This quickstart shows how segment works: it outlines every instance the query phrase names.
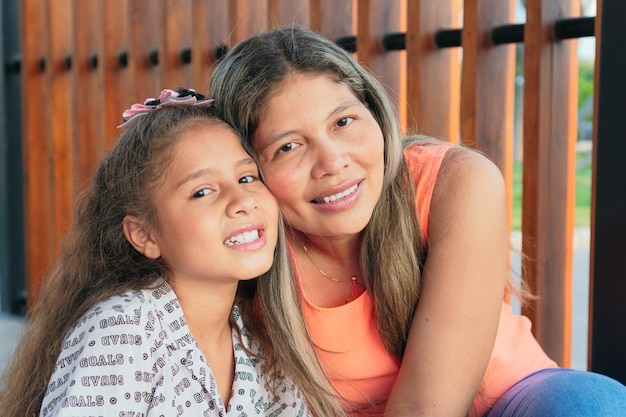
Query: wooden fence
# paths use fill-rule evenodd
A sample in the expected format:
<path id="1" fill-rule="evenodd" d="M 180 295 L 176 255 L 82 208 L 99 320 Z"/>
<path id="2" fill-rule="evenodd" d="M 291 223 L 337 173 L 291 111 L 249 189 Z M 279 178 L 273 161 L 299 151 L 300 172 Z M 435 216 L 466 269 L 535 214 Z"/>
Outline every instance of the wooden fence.
<path id="1" fill-rule="evenodd" d="M 89 178 L 95 164 L 116 137 L 122 111 L 133 103 L 155 94 L 164 87 L 193 86 L 200 91 L 208 91 L 208 82 L 215 60 L 233 44 L 261 30 L 294 23 L 309 27 L 344 45 L 382 80 L 397 104 L 404 128 L 476 147 L 491 157 L 500 167 L 509 186 L 509 211 L 512 197 L 515 42 L 524 42 L 523 162 L 523 229 L 524 277 L 541 298 L 523 311 L 532 319 L 535 334 L 548 353 L 564 367 L 570 364 L 572 251 L 576 126 L 577 68 L 576 41 L 566 39 L 555 27 L 567 28 L 568 19 L 579 16 L 579 0 L 526 0 L 527 18 L 525 25 L 513 25 L 514 0 L 348 0 L 159 0 L 22 0 L 22 37 L 23 115 L 27 287 L 34 303 L 41 276 L 55 258 L 59 238 L 70 222 L 74 197 Z"/>

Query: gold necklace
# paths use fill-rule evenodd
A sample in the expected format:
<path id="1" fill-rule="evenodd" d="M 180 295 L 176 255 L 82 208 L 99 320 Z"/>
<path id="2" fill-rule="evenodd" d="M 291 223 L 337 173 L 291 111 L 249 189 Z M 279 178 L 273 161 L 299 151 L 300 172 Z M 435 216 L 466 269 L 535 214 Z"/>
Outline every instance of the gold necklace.
<path id="1" fill-rule="evenodd" d="M 334 282 L 340 283 L 345 281 L 330 276 L 318 266 L 309 253 L 307 247 L 304 243 L 302 244 L 305 254 L 314 267 L 318 270 L 321 275 L 330 280 Z M 358 273 L 350 277 L 352 283 L 351 288 L 351 294 L 353 299 L 357 298 L 366 290 L 361 284 L 357 282 Z"/>

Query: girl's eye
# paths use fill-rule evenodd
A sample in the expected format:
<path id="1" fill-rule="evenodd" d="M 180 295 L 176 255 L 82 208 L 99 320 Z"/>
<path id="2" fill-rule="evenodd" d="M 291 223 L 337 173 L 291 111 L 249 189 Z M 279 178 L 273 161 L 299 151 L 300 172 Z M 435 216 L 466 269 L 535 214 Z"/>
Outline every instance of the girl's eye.
<path id="1" fill-rule="evenodd" d="M 345 117 L 341 118 L 336 122 L 337 126 L 342 127 L 346 126 L 351 123 L 354 119 L 355 118 L 349 117 Z"/>
<path id="2" fill-rule="evenodd" d="M 212 193 L 213 191 L 209 188 L 202 188 L 193 194 L 192 198 L 194 198 L 195 199 L 204 197 Z"/>
<path id="3" fill-rule="evenodd" d="M 299 145 L 293 142 L 290 142 L 283 145 L 279 148 L 279 152 L 286 153 L 284 152 L 288 152 L 294 149 L 299 146 Z"/>
<path id="4" fill-rule="evenodd" d="M 239 183 L 242 184 L 251 183 L 255 181 L 258 178 L 252 175 L 246 175 L 239 179 Z"/>

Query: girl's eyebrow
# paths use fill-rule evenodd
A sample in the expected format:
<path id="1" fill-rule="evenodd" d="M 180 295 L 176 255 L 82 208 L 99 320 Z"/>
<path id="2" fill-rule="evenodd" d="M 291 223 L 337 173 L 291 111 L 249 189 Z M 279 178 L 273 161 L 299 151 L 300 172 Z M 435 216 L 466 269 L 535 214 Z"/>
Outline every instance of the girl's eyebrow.
<path id="1" fill-rule="evenodd" d="M 179 188 L 188 182 L 201 177 L 216 172 L 220 171 L 214 168 L 208 167 L 193 172 L 188 175 L 184 177 L 177 183 L 175 188 Z M 256 166 L 256 162 L 252 158 L 248 156 L 239 160 L 235 163 L 235 167 Z"/>

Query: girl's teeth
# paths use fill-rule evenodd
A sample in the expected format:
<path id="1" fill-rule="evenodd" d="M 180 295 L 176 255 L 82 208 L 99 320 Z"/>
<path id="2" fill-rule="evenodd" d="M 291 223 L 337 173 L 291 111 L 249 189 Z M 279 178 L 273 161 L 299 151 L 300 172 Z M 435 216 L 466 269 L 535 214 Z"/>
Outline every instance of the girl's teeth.
<path id="1" fill-rule="evenodd" d="M 229 246 L 246 243 L 253 241 L 259 238 L 259 230 L 254 230 L 252 231 L 247 231 L 236 236 L 230 238 L 225 241 L 225 244 Z"/>
<path id="2" fill-rule="evenodd" d="M 332 202 L 345 197 L 353 193 L 357 188 L 358 184 L 356 184 L 344 191 L 331 196 L 325 197 L 323 198 L 323 202 L 326 203 Z"/>

